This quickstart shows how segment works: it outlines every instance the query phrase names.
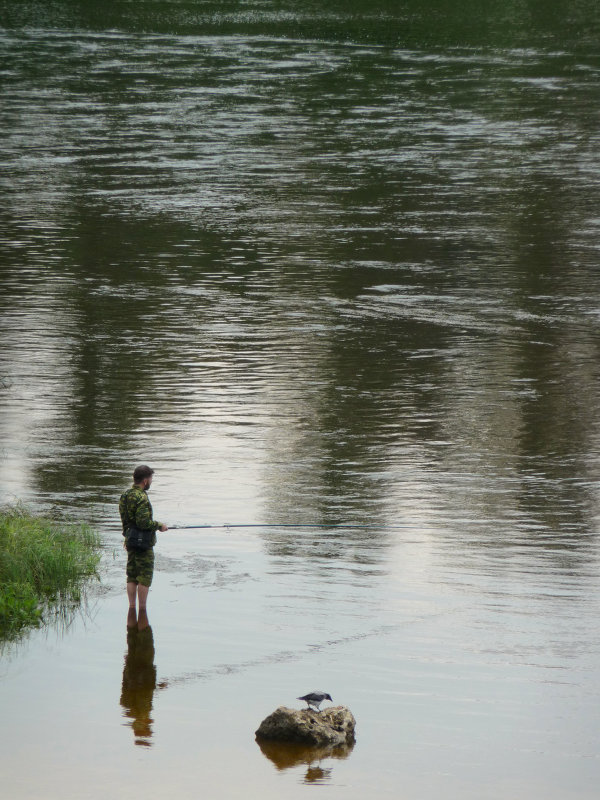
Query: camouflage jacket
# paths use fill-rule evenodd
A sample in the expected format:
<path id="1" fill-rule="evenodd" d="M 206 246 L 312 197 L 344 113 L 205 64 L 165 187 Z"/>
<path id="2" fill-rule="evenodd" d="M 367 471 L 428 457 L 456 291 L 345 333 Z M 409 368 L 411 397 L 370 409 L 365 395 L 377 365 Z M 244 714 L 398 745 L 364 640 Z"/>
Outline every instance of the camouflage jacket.
<path id="1" fill-rule="evenodd" d="M 142 530 L 151 530 L 155 533 L 161 526 L 160 522 L 153 520 L 153 510 L 146 491 L 140 488 L 134 484 L 131 488 L 122 494 L 119 501 L 119 510 L 123 527 L 123 535 L 125 536 L 129 527 L 134 526 Z M 153 538 L 153 544 L 156 544 L 156 535 Z"/>

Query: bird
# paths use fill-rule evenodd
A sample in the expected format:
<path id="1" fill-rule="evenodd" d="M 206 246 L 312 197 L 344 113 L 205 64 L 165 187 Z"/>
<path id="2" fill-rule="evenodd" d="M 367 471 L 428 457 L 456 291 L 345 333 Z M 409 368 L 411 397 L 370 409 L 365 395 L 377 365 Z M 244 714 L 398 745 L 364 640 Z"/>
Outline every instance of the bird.
<path id="1" fill-rule="evenodd" d="M 316 711 L 319 711 L 319 705 L 325 700 L 333 701 L 331 695 L 325 692 L 321 691 L 313 691 L 301 697 L 296 698 L 303 701 L 307 703 L 308 708 L 314 707 Z"/>

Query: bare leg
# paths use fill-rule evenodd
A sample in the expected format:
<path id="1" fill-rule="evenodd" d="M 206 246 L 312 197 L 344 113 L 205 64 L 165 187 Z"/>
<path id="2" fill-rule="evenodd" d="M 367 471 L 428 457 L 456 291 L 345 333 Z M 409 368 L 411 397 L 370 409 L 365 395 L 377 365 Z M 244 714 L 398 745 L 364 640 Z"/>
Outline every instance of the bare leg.
<path id="1" fill-rule="evenodd" d="M 129 609 L 135 609 L 136 605 L 136 597 L 138 586 L 135 582 L 127 582 L 127 592 L 129 604 Z"/>
<path id="2" fill-rule="evenodd" d="M 139 610 L 141 611 L 146 609 L 147 599 L 149 588 L 140 583 L 137 587 L 138 593 Z"/>

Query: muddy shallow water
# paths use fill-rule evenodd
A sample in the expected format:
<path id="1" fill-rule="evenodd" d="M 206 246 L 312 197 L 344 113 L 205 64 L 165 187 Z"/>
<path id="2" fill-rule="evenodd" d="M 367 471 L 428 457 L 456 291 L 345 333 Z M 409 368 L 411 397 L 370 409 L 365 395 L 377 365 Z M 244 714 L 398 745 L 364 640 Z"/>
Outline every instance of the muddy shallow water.
<path id="1" fill-rule="evenodd" d="M 67 512 L 97 525 L 104 542 L 101 577 L 70 624 L 38 631 L 0 653 L 0 763 L 3 792 L 10 798 L 198 797 L 300 797 L 313 790 L 342 798 L 380 797 L 593 800 L 600 777 L 598 739 L 600 678 L 598 324 L 600 320 L 596 6 L 582 2 L 560 16 L 547 3 L 468 13 L 440 0 L 432 16 L 410 1 L 402 13 L 385 3 L 339 7 L 273 2 L 235 6 L 156 1 L 125 9 L 1 3 L 8 25 L 0 33 L 3 51 L 0 234 L 0 502 L 22 499 L 37 510 Z M 161 534 L 147 625 L 128 626 L 117 503 L 135 465 L 147 461 L 157 470 L 151 494 L 157 518 L 170 524 L 215 526 Z M 325 690 L 357 718 L 357 746 L 344 753 L 279 752 L 259 747 L 253 733 L 267 713 L 313 689 Z"/>

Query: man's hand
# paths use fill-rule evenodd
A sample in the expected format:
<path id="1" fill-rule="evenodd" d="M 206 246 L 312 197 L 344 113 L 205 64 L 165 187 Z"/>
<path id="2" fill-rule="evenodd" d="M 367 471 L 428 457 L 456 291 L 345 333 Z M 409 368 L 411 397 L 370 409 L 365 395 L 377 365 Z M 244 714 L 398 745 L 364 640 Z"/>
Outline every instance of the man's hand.
<path id="1" fill-rule="evenodd" d="M 168 530 L 168 526 L 166 524 L 162 524 L 159 529 L 162 532 L 164 532 Z"/>

